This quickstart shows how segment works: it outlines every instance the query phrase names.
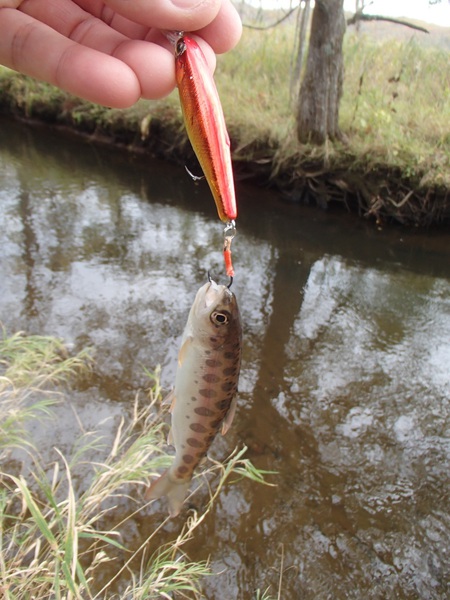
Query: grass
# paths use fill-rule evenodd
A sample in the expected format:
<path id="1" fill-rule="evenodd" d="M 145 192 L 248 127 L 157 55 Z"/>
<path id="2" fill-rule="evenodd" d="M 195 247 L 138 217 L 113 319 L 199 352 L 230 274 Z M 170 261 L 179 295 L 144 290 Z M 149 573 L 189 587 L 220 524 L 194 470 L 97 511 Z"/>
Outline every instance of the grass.
<path id="1" fill-rule="evenodd" d="M 390 40 L 378 42 L 364 36 L 357 36 L 350 31 L 346 34 L 344 46 L 345 68 L 344 92 L 340 112 L 340 125 L 347 144 L 337 144 L 326 149 L 329 159 L 335 162 L 347 161 L 350 155 L 355 163 L 369 167 L 380 163 L 389 167 L 402 169 L 406 176 L 424 178 L 422 183 L 450 186 L 450 71 L 448 51 L 423 47 L 413 40 L 407 43 Z M 237 50 L 220 58 L 217 76 L 217 82 L 231 132 L 238 141 L 236 153 L 244 158 L 251 158 L 242 149 L 249 148 L 251 153 L 257 140 L 276 150 L 275 159 L 284 164 L 296 157 L 311 158 L 317 150 L 306 146 L 300 147 L 296 139 L 292 103 L 289 93 L 294 42 L 294 29 L 290 25 L 266 31 L 245 31 L 243 40 Z"/>
<path id="2" fill-rule="evenodd" d="M 407 175 L 423 177 L 422 184 L 431 183 L 450 187 L 450 132 L 448 126 L 450 119 L 450 70 L 447 51 L 421 47 L 413 40 L 407 43 L 399 43 L 393 39 L 377 45 L 365 38 L 349 35 L 346 41 L 346 81 L 341 113 L 341 127 L 350 138 L 354 153 L 363 156 L 371 155 L 373 159 L 403 169 Z"/>
<path id="3" fill-rule="evenodd" d="M 88 352 L 68 356 L 61 342 L 48 337 L 15 335 L 9 337 L 4 333 L 0 346 L 0 453 L 0 592 L 4 600 L 123 598 L 132 600 L 158 598 L 201 598 L 201 581 L 211 573 L 207 563 L 190 561 L 183 549 L 207 515 L 226 481 L 233 475 L 264 483 L 264 473 L 257 470 L 244 456 L 246 449 L 235 450 L 224 463 L 213 463 L 206 473 L 210 488 L 210 500 L 204 513 L 191 512 L 178 535 L 162 545 L 162 533 L 168 522 L 165 518 L 136 547 L 127 543 L 126 530 L 138 513 L 146 509 L 139 491 L 149 478 L 172 461 L 165 451 L 165 431 L 156 407 L 160 391 L 157 375 L 152 375 L 152 384 L 142 405 L 137 397 L 130 415 L 119 423 L 113 442 L 109 444 L 96 433 L 84 434 L 76 441 L 71 457 L 66 457 L 56 448 L 56 460 L 49 463 L 34 445 L 26 426 L 30 420 L 54 418 L 51 407 L 64 398 L 61 386 L 80 376 L 92 364 Z M 14 448 L 24 452 L 31 463 L 29 471 L 7 468 Z M 91 456 L 104 454 L 105 444 L 108 448 L 105 460 L 93 462 Z M 89 482 L 81 489 L 75 473 L 84 472 L 83 482 Z"/>

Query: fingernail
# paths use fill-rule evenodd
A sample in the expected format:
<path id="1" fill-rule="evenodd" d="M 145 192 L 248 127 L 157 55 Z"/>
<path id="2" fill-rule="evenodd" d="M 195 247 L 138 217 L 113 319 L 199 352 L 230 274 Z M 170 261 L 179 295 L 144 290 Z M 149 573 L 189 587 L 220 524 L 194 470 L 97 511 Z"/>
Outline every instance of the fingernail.
<path id="1" fill-rule="evenodd" d="M 171 0 L 171 3 L 175 6 L 179 8 L 186 9 L 193 9 L 200 5 L 204 3 L 204 0 Z"/>

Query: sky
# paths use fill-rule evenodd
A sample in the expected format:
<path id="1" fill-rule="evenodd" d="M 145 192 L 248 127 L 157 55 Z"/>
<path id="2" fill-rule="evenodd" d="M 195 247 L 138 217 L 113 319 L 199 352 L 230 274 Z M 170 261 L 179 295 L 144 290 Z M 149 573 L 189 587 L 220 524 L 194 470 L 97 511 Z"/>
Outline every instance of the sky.
<path id="1" fill-rule="evenodd" d="M 414 19 L 419 19 L 428 23 L 432 23 L 446 27 L 450 27 L 450 4 L 449 0 L 442 0 L 438 4 L 430 6 L 427 0 L 374 0 L 371 2 L 367 0 L 364 12 L 368 14 L 377 14 L 394 17 L 408 17 Z M 261 0 L 246 0 L 248 3 L 265 8 L 273 8 L 280 5 L 284 8 L 289 8 L 290 4 L 295 5 L 293 0 Z M 355 5 L 355 0 L 345 0 L 344 3 L 345 10 L 354 11 Z"/>

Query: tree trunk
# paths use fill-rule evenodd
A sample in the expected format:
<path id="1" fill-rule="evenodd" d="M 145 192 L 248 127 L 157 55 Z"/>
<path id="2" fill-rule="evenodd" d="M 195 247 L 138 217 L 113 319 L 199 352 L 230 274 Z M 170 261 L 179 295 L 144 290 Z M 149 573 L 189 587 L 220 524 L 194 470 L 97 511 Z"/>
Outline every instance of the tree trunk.
<path id="1" fill-rule="evenodd" d="M 322 145 L 328 138 L 333 139 L 341 137 L 338 124 L 339 104 L 342 94 L 343 72 L 343 53 L 342 48 L 345 29 L 345 20 L 343 8 L 343 0 L 316 0 L 312 18 L 309 48 L 305 74 L 299 93 L 297 116 L 297 133 L 299 141 L 303 143 L 309 142 Z"/>
<path id="2" fill-rule="evenodd" d="M 310 9 L 310 0 L 305 0 L 303 4 L 300 6 L 297 19 L 296 32 L 295 62 L 291 79 L 291 93 L 290 95 L 293 102 L 298 96 L 300 82 L 307 37 L 307 32 L 309 23 Z"/>

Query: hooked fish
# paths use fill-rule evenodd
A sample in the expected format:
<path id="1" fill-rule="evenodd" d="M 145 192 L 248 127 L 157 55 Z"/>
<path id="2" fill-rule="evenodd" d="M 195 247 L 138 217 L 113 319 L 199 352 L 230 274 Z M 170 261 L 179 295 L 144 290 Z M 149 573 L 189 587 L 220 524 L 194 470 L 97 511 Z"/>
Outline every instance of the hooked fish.
<path id="1" fill-rule="evenodd" d="M 171 408 L 171 430 L 168 443 L 173 443 L 176 451 L 174 462 L 163 474 L 148 487 L 145 497 L 149 500 L 167 496 L 169 503 L 169 512 L 172 517 L 178 515 L 186 496 L 195 469 L 205 455 L 219 430 L 225 435 L 231 424 L 236 410 L 236 396 L 241 359 L 242 326 L 236 297 L 227 286 L 217 284 L 211 279 L 197 291 L 182 338 Z"/>
<path id="2" fill-rule="evenodd" d="M 195 40 L 184 33 L 175 42 L 175 64 L 176 78 L 182 110 L 188 136 L 212 192 L 220 219 L 225 222 L 234 221 L 237 217 L 237 206 L 236 201 L 230 149 L 230 141 L 220 100 L 215 83 L 202 50 Z"/>

